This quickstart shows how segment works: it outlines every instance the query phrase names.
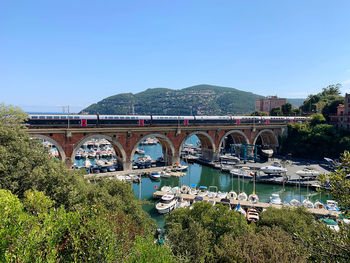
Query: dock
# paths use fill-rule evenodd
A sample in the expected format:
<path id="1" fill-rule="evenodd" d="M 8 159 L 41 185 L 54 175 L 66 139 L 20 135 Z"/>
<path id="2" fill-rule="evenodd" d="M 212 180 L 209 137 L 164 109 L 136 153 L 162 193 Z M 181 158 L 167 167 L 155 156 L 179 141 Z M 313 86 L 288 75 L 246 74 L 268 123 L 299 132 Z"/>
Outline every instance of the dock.
<path id="1" fill-rule="evenodd" d="M 116 178 L 119 176 L 124 176 L 128 175 L 132 177 L 135 176 L 139 177 L 148 175 L 152 173 L 158 172 L 159 173 L 165 169 L 163 168 L 168 168 L 170 171 L 171 167 L 165 166 L 167 167 L 155 167 L 142 169 L 138 169 L 125 171 L 118 171 L 102 173 L 98 173 L 94 174 L 92 173 L 84 175 L 84 179 L 90 180 L 93 179 L 103 179 L 101 178 L 109 179 Z M 180 177 L 185 175 L 185 173 L 181 172 L 170 172 L 172 176 L 176 177 Z"/>
<path id="2" fill-rule="evenodd" d="M 281 205 L 261 202 L 253 203 L 249 201 L 234 200 L 230 200 L 230 204 L 236 207 L 239 203 L 241 207 L 245 208 L 254 207 L 262 211 L 270 207 L 281 209 L 282 207 L 286 207 L 285 205 Z M 339 212 L 332 211 L 325 209 L 314 209 L 316 208 L 311 209 L 307 208 L 307 210 L 315 216 L 319 218 L 324 217 L 336 218 L 339 216 Z M 190 200 L 192 202 L 197 195 L 184 194 L 180 194 L 180 198 L 182 198 L 186 200 Z M 168 194 L 167 192 L 157 191 L 153 193 L 153 198 L 156 199 L 160 199 L 163 195 Z M 215 202 L 220 203 L 221 198 L 210 198 L 211 200 L 215 200 Z M 202 201 L 206 201 L 210 199 L 207 197 L 208 196 L 204 196 Z"/>

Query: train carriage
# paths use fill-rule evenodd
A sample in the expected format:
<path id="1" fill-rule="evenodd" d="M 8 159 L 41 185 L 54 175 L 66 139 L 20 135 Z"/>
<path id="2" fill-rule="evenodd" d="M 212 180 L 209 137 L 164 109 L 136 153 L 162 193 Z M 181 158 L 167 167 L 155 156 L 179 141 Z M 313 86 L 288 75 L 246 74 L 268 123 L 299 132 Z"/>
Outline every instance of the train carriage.
<path id="1" fill-rule="evenodd" d="M 303 123 L 307 121 L 309 117 L 297 116 L 288 117 L 284 116 L 182 116 L 140 115 L 102 115 L 52 114 L 30 114 L 28 120 L 26 121 L 26 125 L 33 128 L 38 127 L 74 127 L 78 128 L 87 127 L 102 127 L 125 126 L 189 126 L 199 126 L 208 125 L 212 126 L 229 125 L 270 125 L 296 123 Z"/>

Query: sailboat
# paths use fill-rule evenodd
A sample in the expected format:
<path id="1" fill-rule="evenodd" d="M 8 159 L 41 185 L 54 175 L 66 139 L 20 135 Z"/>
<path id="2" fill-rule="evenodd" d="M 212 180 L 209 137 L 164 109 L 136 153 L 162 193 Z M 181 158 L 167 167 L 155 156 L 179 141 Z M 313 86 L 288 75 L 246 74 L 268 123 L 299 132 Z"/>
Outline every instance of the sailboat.
<path id="1" fill-rule="evenodd" d="M 243 176 L 242 190 L 243 191 L 239 193 L 237 197 L 237 200 L 243 201 L 247 201 L 248 197 L 246 193 L 244 191 L 244 178 Z M 238 183 L 240 186 L 240 181 L 239 183 L 240 177 L 238 177 Z"/>
<path id="2" fill-rule="evenodd" d="M 250 196 L 249 194 L 248 201 L 249 201 L 253 203 L 255 203 L 259 202 L 259 198 L 258 195 L 255 194 L 255 177 L 254 175 L 253 188 L 253 192 Z"/>

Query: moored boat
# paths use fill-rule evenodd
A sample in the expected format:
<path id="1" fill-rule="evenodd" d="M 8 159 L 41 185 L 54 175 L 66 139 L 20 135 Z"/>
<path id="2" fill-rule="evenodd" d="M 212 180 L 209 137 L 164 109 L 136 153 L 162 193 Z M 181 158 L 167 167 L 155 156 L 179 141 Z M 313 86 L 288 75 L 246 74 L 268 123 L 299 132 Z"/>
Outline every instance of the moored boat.
<path id="1" fill-rule="evenodd" d="M 188 207 L 190 206 L 190 202 L 182 198 L 179 198 L 176 205 L 176 208 L 181 208 Z"/>
<path id="2" fill-rule="evenodd" d="M 156 208 L 158 212 L 158 213 L 163 214 L 168 213 L 174 209 L 176 205 L 177 201 L 174 195 L 172 194 L 167 194 L 162 196 L 161 201 L 156 204 Z"/>
<path id="3" fill-rule="evenodd" d="M 161 186 L 161 191 L 164 192 L 170 192 L 172 188 L 169 186 L 163 186 L 162 188 Z"/>
<path id="4" fill-rule="evenodd" d="M 239 168 L 234 168 L 236 169 L 231 169 L 230 172 L 231 175 L 244 178 L 249 178 L 249 179 L 253 178 L 254 173 L 247 169 Z"/>
<path id="5" fill-rule="evenodd" d="M 314 205 L 314 208 L 319 209 L 326 209 L 326 206 L 320 201 L 316 201 Z"/>
<path id="6" fill-rule="evenodd" d="M 180 192 L 183 194 L 187 194 L 189 192 L 190 188 L 189 186 L 185 185 L 184 185 L 180 188 Z"/>
<path id="7" fill-rule="evenodd" d="M 237 200 L 243 201 L 247 201 L 248 197 L 246 193 L 245 192 L 241 192 L 239 195 L 238 193 Z"/>
<path id="8" fill-rule="evenodd" d="M 255 207 L 251 207 L 247 209 L 247 215 L 246 213 L 247 220 L 249 223 L 253 222 L 257 222 L 259 219 L 259 215 L 258 211 Z"/>
<path id="9" fill-rule="evenodd" d="M 260 171 L 264 172 L 266 174 L 271 175 L 269 174 L 274 174 L 278 175 L 279 174 L 286 173 L 287 171 L 287 169 L 281 166 L 281 164 L 274 162 L 273 164 L 266 166 L 260 168 Z"/>
<path id="10" fill-rule="evenodd" d="M 336 201 L 332 200 L 327 200 L 326 203 L 326 208 L 331 211 L 339 211 L 338 204 Z"/>
<path id="11" fill-rule="evenodd" d="M 227 198 L 231 200 L 236 200 L 237 198 L 237 193 L 234 191 L 230 191 L 228 194 Z"/>
<path id="12" fill-rule="evenodd" d="M 253 203 L 255 203 L 259 202 L 259 199 L 258 194 L 257 196 L 254 192 L 253 194 L 249 195 L 248 200 L 249 201 Z"/>
<path id="13" fill-rule="evenodd" d="M 205 186 L 200 186 L 198 191 L 197 195 L 202 197 L 207 195 L 208 193 L 207 187 Z"/>
<path id="14" fill-rule="evenodd" d="M 280 195 L 276 193 L 272 193 L 274 194 L 271 194 L 270 199 L 270 203 L 273 204 L 282 204 L 282 202 L 279 196 Z"/>
<path id="15" fill-rule="evenodd" d="M 306 199 L 304 201 L 303 199 L 302 205 L 307 208 L 311 209 L 314 208 L 314 205 L 310 200 Z"/>
<path id="16" fill-rule="evenodd" d="M 196 184 L 192 184 L 190 185 L 189 194 L 192 195 L 197 195 L 198 191 L 196 188 L 197 185 Z"/>
<path id="17" fill-rule="evenodd" d="M 301 177 L 317 177 L 320 173 L 317 171 L 313 169 L 309 168 L 305 168 L 301 170 L 299 170 L 295 173 Z"/>
<path id="18" fill-rule="evenodd" d="M 300 206 L 301 205 L 300 201 L 296 199 L 292 199 L 289 203 L 290 205 L 296 207 L 296 206 Z"/>
<path id="19" fill-rule="evenodd" d="M 159 173 L 158 172 L 154 172 L 149 175 L 150 179 L 155 180 L 159 180 L 161 177 Z"/>

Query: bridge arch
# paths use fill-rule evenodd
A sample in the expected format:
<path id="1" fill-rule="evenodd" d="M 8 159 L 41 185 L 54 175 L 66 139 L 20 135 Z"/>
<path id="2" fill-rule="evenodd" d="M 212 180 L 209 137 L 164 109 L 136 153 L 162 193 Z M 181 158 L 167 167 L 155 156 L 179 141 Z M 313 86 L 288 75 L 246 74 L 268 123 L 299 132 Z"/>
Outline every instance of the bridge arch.
<path id="1" fill-rule="evenodd" d="M 74 164 L 75 157 L 79 149 L 84 143 L 93 139 L 104 139 L 111 143 L 116 154 L 117 159 L 124 164 L 126 161 L 126 153 L 123 147 L 115 138 L 108 135 L 102 134 L 91 134 L 93 135 L 88 135 L 82 138 L 75 146 L 71 156 L 71 162 Z"/>
<path id="2" fill-rule="evenodd" d="M 229 131 L 223 135 L 219 143 L 218 152 L 221 148 L 225 148 L 224 142 L 227 137 L 230 136 L 232 137 L 234 143 L 237 144 L 249 144 L 250 142 L 247 136 L 240 130 L 231 130 Z"/>
<path id="3" fill-rule="evenodd" d="M 64 150 L 60 144 L 56 141 L 50 137 L 45 135 L 37 134 L 30 134 L 30 138 L 35 139 L 43 140 L 47 141 L 51 143 L 55 146 L 58 151 L 60 157 L 62 161 L 66 161 L 66 155 Z"/>
<path id="4" fill-rule="evenodd" d="M 173 142 L 165 135 L 157 133 L 151 133 L 147 134 L 141 138 L 135 143 L 130 156 L 131 163 L 133 159 L 137 148 L 140 144 L 140 143 L 148 138 L 153 137 L 158 139 L 162 147 L 164 161 L 166 166 L 167 165 L 172 165 L 174 161 L 175 152 L 175 148 Z"/>
<path id="5" fill-rule="evenodd" d="M 213 139 L 208 133 L 201 131 L 195 131 L 191 133 L 190 133 L 181 141 L 180 148 L 180 153 L 186 140 L 192 136 L 195 135 L 197 136 L 201 144 L 202 156 L 205 159 L 212 160 L 215 152 L 216 152 L 216 147 L 215 143 Z"/>
<path id="6" fill-rule="evenodd" d="M 268 129 L 262 129 L 255 137 L 253 143 L 255 146 L 260 136 L 261 140 L 262 146 L 268 146 L 276 150 L 279 145 L 278 139 L 276 135 L 272 130 Z"/>

